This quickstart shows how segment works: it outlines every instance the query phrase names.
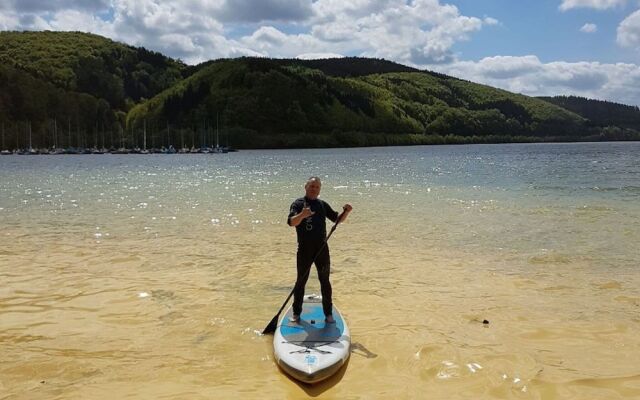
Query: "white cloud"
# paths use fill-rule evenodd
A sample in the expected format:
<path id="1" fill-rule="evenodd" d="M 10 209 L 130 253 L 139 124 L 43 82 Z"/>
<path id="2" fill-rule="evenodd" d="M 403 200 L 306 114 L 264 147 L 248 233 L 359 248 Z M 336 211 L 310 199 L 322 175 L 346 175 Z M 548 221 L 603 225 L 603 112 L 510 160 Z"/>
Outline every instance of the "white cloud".
<path id="1" fill-rule="evenodd" d="M 585 23 L 580 29 L 581 32 L 586 33 L 593 33 L 597 32 L 597 25 L 596 25 L 592 23 Z"/>
<path id="2" fill-rule="evenodd" d="M 341 51 L 359 49 L 358 55 L 385 58 L 408 64 L 421 64 L 439 62 L 450 62 L 455 58 L 451 49 L 456 42 L 468 39 L 470 34 L 481 29 L 483 25 L 496 25 L 497 21 L 489 17 L 482 19 L 460 15 L 459 10 L 454 5 L 442 4 L 437 0 L 416 0 L 409 2 L 402 0 L 356 0 L 349 2 L 338 0 L 318 0 L 313 4 L 314 10 L 313 27 L 310 35 L 328 45 L 338 46 Z"/>
<path id="3" fill-rule="evenodd" d="M 311 0 L 262 0 L 258 1 L 252 0 L 226 0 L 219 13 L 220 19 L 226 22 L 250 22 L 273 21 L 303 21 L 311 17 L 313 13 Z"/>
<path id="4" fill-rule="evenodd" d="M 344 58 L 344 56 L 340 54 L 332 53 L 304 53 L 306 54 L 301 54 L 296 58 L 308 60 L 321 59 L 342 58 Z"/>
<path id="5" fill-rule="evenodd" d="M 238 43 L 244 47 L 255 51 L 261 55 L 279 58 L 294 58 L 307 53 L 328 53 L 332 47 L 334 49 L 340 46 L 331 46 L 308 34 L 301 34 L 293 35 L 282 32 L 276 28 L 271 26 L 262 26 L 251 35 L 243 37 L 239 39 Z"/>
<path id="6" fill-rule="evenodd" d="M 198 47 L 195 42 L 193 38 L 187 35 L 181 34 L 163 34 L 160 38 L 159 36 L 159 41 L 163 43 L 164 47 L 172 54 L 183 54 L 180 57 L 191 54 L 197 51 Z"/>
<path id="7" fill-rule="evenodd" d="M 4 13 L 0 13 L 0 30 L 17 30 L 20 25 L 20 20 L 18 15 L 14 13 L 6 12 L 2 12 Z"/>
<path id="8" fill-rule="evenodd" d="M 352 24 L 344 23 L 341 21 L 334 21 L 320 25 L 313 26 L 311 30 L 311 35 L 323 41 L 330 42 L 346 42 L 354 39 L 357 33 L 357 27 Z"/>
<path id="9" fill-rule="evenodd" d="M 505 80 L 510 79 L 529 74 L 534 73 L 540 70 L 541 63 L 537 56 L 530 55 L 521 57 L 505 56 L 487 57 L 477 63 L 472 62 L 466 63 L 458 63 L 457 65 L 462 66 L 466 69 L 472 66 L 475 73 L 490 79 Z M 454 71 L 456 67 L 453 65 Z"/>
<path id="10" fill-rule="evenodd" d="M 572 9 L 579 8 L 591 8 L 599 10 L 604 10 L 606 9 L 624 6 L 627 2 L 627 0 L 563 0 L 559 8 L 560 10 L 565 11 Z"/>
<path id="11" fill-rule="evenodd" d="M 459 41 L 468 39 L 471 34 L 481 29 L 483 25 L 492 25 L 497 23 L 496 19 L 489 18 L 481 19 L 461 15 L 455 6 L 443 5 L 437 0 L 418 0 L 408 3 L 404 0 L 355 0 L 351 2 L 332 0 L 318 0 L 313 5 L 313 17 L 306 23 L 309 28 L 308 33 L 287 33 L 272 26 L 260 26 L 253 33 L 238 39 L 245 46 L 266 55 L 277 57 L 293 57 L 310 53 L 326 53 L 346 55 L 357 55 L 390 59 L 398 62 L 415 65 L 452 62 L 455 58 L 451 48 Z"/>
<path id="12" fill-rule="evenodd" d="M 37 13 L 63 11 L 70 9 L 79 10 L 90 12 L 97 12 L 105 10 L 109 8 L 111 1 L 109 0 L 2 0 L 0 3 L 0 9 L 10 9 L 19 13 Z"/>
<path id="13" fill-rule="evenodd" d="M 75 10 L 68 10 L 55 13 L 53 15 L 48 23 L 50 27 L 47 29 L 66 31 L 77 31 L 90 32 L 109 37 L 113 36 L 113 28 L 112 24 L 106 22 L 96 17 L 92 14 Z"/>
<path id="14" fill-rule="evenodd" d="M 17 16 L 18 20 L 18 24 L 16 28 L 17 29 L 39 30 L 43 30 L 50 29 L 47 21 L 42 17 L 38 15 L 30 14 L 21 14 Z"/>
<path id="15" fill-rule="evenodd" d="M 633 64 L 604 64 L 596 62 L 580 62 L 576 63 L 558 62 L 542 63 L 536 56 L 513 57 L 502 56 L 483 59 L 477 62 L 466 61 L 458 62 L 448 66 L 433 66 L 434 70 L 464 79 L 497 87 L 514 92 L 534 96 L 574 95 L 635 105 L 640 105 L 640 66 Z"/>
<path id="16" fill-rule="evenodd" d="M 261 55 L 257 51 L 247 48 L 237 41 L 226 37 L 223 24 L 218 21 L 215 17 L 223 5 L 222 0 L 175 0 L 171 2 L 166 2 L 158 0 L 113 0 L 113 19 L 110 23 L 112 32 L 111 38 L 122 41 L 128 44 L 145 47 L 171 56 L 180 58 L 189 63 L 194 64 L 211 59 L 225 57 L 236 57 L 246 55 Z"/>
<path id="17" fill-rule="evenodd" d="M 274 47 L 278 47 L 286 45 L 288 37 L 286 34 L 271 26 L 263 26 L 253 33 L 247 40 L 248 42 L 252 42 L 261 47 L 270 48 Z"/>
<path id="18" fill-rule="evenodd" d="M 554 87 L 563 87 L 570 91 L 589 92 L 597 92 L 604 88 L 608 82 L 610 76 L 614 71 L 616 67 L 607 66 L 603 66 L 599 63 L 589 62 L 568 63 L 566 62 L 554 62 L 543 65 L 542 74 L 538 77 L 542 83 Z"/>
<path id="19" fill-rule="evenodd" d="M 490 17 L 485 17 L 484 20 L 484 24 L 489 25 L 499 25 L 500 23 L 497 19 Z"/>
<path id="20" fill-rule="evenodd" d="M 350 1 L 338 0 L 319 0 L 313 3 L 314 17 L 313 24 L 320 24 L 332 21 L 338 16 L 350 16 L 354 21 L 367 16 L 380 13 L 387 9 L 395 6 L 399 2 L 395 0 L 354 0 Z"/>
<path id="21" fill-rule="evenodd" d="M 617 42 L 620 46 L 640 49 L 640 9 L 630 15 L 621 22 L 617 29 Z"/>

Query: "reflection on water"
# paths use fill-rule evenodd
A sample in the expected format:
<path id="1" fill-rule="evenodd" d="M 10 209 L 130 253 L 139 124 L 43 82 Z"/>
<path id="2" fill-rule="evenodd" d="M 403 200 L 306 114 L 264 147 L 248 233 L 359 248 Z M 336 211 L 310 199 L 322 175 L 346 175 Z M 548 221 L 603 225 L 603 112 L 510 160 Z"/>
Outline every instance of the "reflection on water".
<path id="1" fill-rule="evenodd" d="M 639 144 L 520 145 L 276 151 L 247 151 L 229 155 L 0 157 L 0 361 L 0 397 L 13 399 L 132 398 L 217 398 L 230 395 L 245 398 L 449 398 L 578 399 L 639 398 L 640 298 L 637 246 L 640 236 L 640 171 Z M 272 358 L 271 338 L 259 335 L 288 294 L 295 279 L 295 232 L 284 224 L 288 207 L 310 174 L 323 177 L 322 197 L 336 207 L 351 201 L 355 209 L 348 222 L 338 228 L 330 241 L 335 299 L 350 325 L 354 344 L 350 364 L 334 378 L 318 386 L 298 385 L 277 369 Z M 308 292 L 320 290 L 316 279 L 311 278 Z"/>

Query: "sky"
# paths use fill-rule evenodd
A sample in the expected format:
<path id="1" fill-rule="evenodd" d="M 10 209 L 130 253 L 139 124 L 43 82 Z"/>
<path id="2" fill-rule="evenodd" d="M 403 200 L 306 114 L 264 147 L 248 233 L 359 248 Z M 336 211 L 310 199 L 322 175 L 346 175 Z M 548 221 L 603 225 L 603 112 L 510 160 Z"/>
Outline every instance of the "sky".
<path id="1" fill-rule="evenodd" d="M 574 95 L 640 106 L 640 0 L 172 0 L 0 0 L 0 30 L 42 30 L 91 32 L 131 45 L 144 47 L 193 64 L 213 59 L 249 56 L 312 58 L 354 56 L 382 58 L 422 69 L 426 69 L 532 96 Z"/>

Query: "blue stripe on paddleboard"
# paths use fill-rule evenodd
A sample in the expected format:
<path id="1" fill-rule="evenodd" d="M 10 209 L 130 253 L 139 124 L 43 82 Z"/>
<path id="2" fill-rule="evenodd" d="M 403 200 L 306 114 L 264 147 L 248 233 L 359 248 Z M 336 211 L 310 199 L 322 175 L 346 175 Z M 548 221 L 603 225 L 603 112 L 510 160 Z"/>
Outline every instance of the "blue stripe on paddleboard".
<path id="1" fill-rule="evenodd" d="M 340 314 L 334 310 L 334 314 L 335 324 L 326 324 L 325 317 L 321 303 L 304 303 L 301 318 L 301 323 L 295 323 L 289 322 L 286 316 L 280 328 L 280 333 L 286 341 L 287 336 L 300 335 L 303 330 L 310 334 L 313 333 L 314 338 L 326 336 L 329 337 L 335 337 L 344 334 L 344 322 Z M 315 323 L 311 324 L 312 319 Z"/>

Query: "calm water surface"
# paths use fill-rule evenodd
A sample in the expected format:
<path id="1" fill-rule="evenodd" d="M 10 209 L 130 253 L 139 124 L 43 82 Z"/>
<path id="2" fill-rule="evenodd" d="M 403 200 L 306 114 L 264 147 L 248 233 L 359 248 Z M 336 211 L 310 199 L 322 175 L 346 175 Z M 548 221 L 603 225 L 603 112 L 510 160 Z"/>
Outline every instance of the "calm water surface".
<path id="1" fill-rule="evenodd" d="M 608 399 L 640 399 L 640 256 L 640 143 L 600 143 L 416 147 L 322 150 L 248 151 L 223 155 L 172 155 L 0 156 L 0 399 L 213 398 L 301 398 Z M 303 194 L 304 180 L 312 174 L 324 179 L 321 197 L 337 208 L 349 201 L 355 210 L 330 240 L 334 296 L 352 331 L 354 346 L 349 364 L 335 377 L 315 387 L 298 384 L 278 370 L 272 358 L 272 337 L 259 335 L 287 296 L 295 280 L 295 232 L 284 223 L 291 200 Z M 306 291 L 320 292 L 314 272 Z"/>

